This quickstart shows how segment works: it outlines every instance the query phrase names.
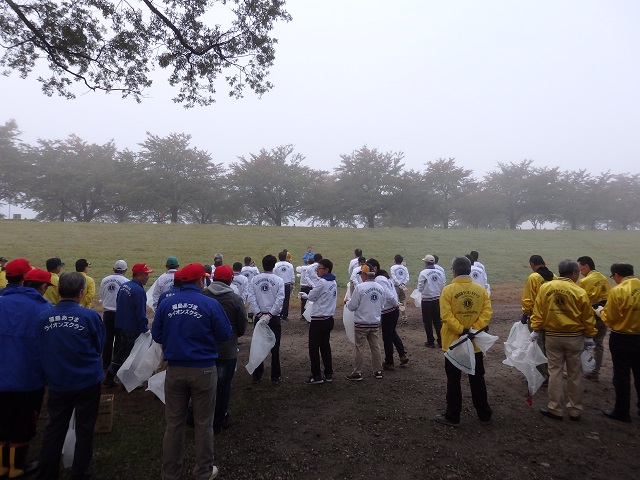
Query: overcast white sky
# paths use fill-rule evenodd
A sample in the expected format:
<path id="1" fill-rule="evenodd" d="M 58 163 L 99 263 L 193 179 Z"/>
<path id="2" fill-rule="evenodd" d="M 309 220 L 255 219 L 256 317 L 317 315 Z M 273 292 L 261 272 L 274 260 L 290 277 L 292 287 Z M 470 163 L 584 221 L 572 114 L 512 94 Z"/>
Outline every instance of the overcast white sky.
<path id="1" fill-rule="evenodd" d="M 311 167 L 330 170 L 340 164 L 340 155 L 349 153 L 365 144 L 383 151 L 404 151 L 406 167 L 422 169 L 425 163 L 443 157 L 455 157 L 459 165 L 473 170 L 479 179 L 499 163 L 532 159 L 536 166 L 559 166 L 564 169 L 586 169 L 593 173 L 638 171 L 640 156 L 640 3 L 636 0 L 437 1 L 425 0 L 288 0 L 287 8 L 294 21 L 276 26 L 277 56 L 270 78 L 276 88 L 259 99 L 249 92 L 243 100 L 232 100 L 221 94 L 216 105 L 186 110 L 170 101 L 174 93 L 158 81 L 141 105 L 112 94 L 86 93 L 71 101 L 44 96 L 34 78 L 0 77 L 2 95 L 0 122 L 16 119 L 26 141 L 33 142 L 38 138 L 61 139 L 73 133 L 91 143 L 104 143 L 114 138 L 119 148 L 136 148 L 149 132 L 163 136 L 173 132 L 192 134 L 192 145 L 211 153 L 214 161 L 229 164 L 241 156 L 291 142 Z"/>

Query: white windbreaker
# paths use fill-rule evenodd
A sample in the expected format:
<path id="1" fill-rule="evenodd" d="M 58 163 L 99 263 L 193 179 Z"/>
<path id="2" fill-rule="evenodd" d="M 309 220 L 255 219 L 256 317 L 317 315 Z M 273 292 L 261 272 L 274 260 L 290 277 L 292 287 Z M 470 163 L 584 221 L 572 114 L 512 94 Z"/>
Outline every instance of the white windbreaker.
<path id="1" fill-rule="evenodd" d="M 473 282 L 482 286 L 487 291 L 486 275 L 485 270 L 477 266 L 475 261 L 471 268 L 470 276 Z"/>
<path id="2" fill-rule="evenodd" d="M 315 284 L 308 296 L 308 300 L 313 302 L 311 313 L 311 320 L 323 320 L 333 316 L 335 312 L 337 301 L 337 284 L 335 280 L 326 280 L 322 277 L 319 282 Z"/>
<path id="3" fill-rule="evenodd" d="M 157 279 L 155 283 L 155 287 L 153 291 L 153 296 L 152 307 L 156 311 L 159 298 L 162 293 L 172 288 L 174 284 L 174 274 L 178 269 L 170 269 L 165 273 L 164 273 Z"/>
<path id="4" fill-rule="evenodd" d="M 396 290 L 391 281 L 384 276 L 380 275 L 375 277 L 375 281 L 383 287 L 385 293 L 385 297 L 384 302 L 381 313 L 387 313 L 399 307 L 399 302 Z"/>
<path id="5" fill-rule="evenodd" d="M 243 266 L 241 270 L 241 274 L 245 276 L 248 280 L 250 283 L 253 278 L 254 277 L 260 273 L 258 267 L 254 266 L 245 266 L 247 265 Z"/>
<path id="6" fill-rule="evenodd" d="M 100 286 L 100 300 L 104 310 L 115 312 L 116 310 L 116 304 L 117 294 L 121 285 L 129 281 L 123 274 L 112 274 L 103 279 Z"/>
<path id="7" fill-rule="evenodd" d="M 350 299 L 346 305 L 348 309 L 354 312 L 354 323 L 356 328 L 371 327 L 379 327 L 382 308 L 385 298 L 385 291 L 381 285 L 371 279 L 358 284 L 355 288 Z"/>
<path id="8" fill-rule="evenodd" d="M 237 293 L 242 299 L 245 303 L 248 295 L 248 288 L 249 280 L 245 276 L 238 272 L 233 273 L 234 276 L 232 280 L 231 285 L 236 287 Z"/>
<path id="9" fill-rule="evenodd" d="M 390 267 L 390 276 L 392 281 L 395 286 L 407 285 L 409 283 L 410 277 L 407 267 L 401 264 L 395 264 Z"/>
<path id="10" fill-rule="evenodd" d="M 309 266 L 310 265 L 305 265 L 307 266 L 300 266 L 296 267 L 296 271 L 301 274 L 300 275 L 300 287 L 305 287 L 309 286 L 309 282 L 307 274 L 307 270 Z"/>
<path id="11" fill-rule="evenodd" d="M 427 267 L 420 272 L 417 289 L 421 292 L 422 300 L 431 301 L 439 299 L 442 290 L 446 284 L 446 278 L 440 269 L 435 268 L 435 264 L 433 267 Z"/>
<path id="12" fill-rule="evenodd" d="M 358 260 L 359 257 L 355 257 L 350 261 L 348 269 L 348 274 L 350 278 L 352 274 L 354 269 L 358 266 L 359 263 Z"/>
<path id="13" fill-rule="evenodd" d="M 273 273 L 277 275 L 282 278 L 285 284 L 295 284 L 295 276 L 294 269 L 293 265 L 289 262 L 285 261 L 280 261 L 276 263 L 274 268 Z"/>
<path id="14" fill-rule="evenodd" d="M 280 315 L 285 297 L 284 286 L 284 281 L 276 275 L 270 272 L 265 272 L 255 276 L 250 283 L 248 290 L 248 298 L 250 310 L 256 315 L 260 313 L 268 313 L 274 316 Z"/>

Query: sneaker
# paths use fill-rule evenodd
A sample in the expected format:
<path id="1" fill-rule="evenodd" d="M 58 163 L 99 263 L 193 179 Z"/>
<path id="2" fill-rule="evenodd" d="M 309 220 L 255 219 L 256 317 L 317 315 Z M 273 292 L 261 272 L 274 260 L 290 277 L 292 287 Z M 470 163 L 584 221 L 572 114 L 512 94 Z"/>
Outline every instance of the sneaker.
<path id="1" fill-rule="evenodd" d="M 117 382 L 112 378 L 105 378 L 102 384 L 108 388 L 111 388 L 116 387 L 120 384 Z"/>
<path id="2" fill-rule="evenodd" d="M 275 378 L 272 378 L 271 381 L 272 385 L 276 386 L 280 384 L 281 380 L 281 378 L 279 377 Z"/>
<path id="3" fill-rule="evenodd" d="M 406 365 L 409 361 L 409 360 L 406 354 L 400 357 L 400 364 L 402 365 Z"/>
<path id="4" fill-rule="evenodd" d="M 373 374 L 376 379 L 381 379 L 383 378 L 383 374 L 382 371 L 377 371 Z"/>
<path id="5" fill-rule="evenodd" d="M 331 374 L 325 374 L 324 377 L 324 381 L 328 383 L 332 382 L 333 380 L 333 375 Z"/>
<path id="6" fill-rule="evenodd" d="M 363 379 L 362 374 L 360 373 L 352 373 L 350 374 L 345 376 L 346 379 L 352 381 L 362 381 Z"/>
<path id="7" fill-rule="evenodd" d="M 425 346 L 428 348 L 435 348 L 435 344 L 432 342 L 425 342 Z"/>
<path id="8" fill-rule="evenodd" d="M 448 426 L 457 427 L 459 426 L 459 422 L 455 422 L 448 420 L 444 414 L 438 414 L 440 415 L 435 415 L 434 420 L 437 422 Z"/>
<path id="9" fill-rule="evenodd" d="M 383 363 L 382 366 L 383 370 L 388 371 L 392 371 L 395 369 L 394 364 Z"/>
<path id="10" fill-rule="evenodd" d="M 304 383 L 308 385 L 315 384 L 320 384 L 324 383 L 324 379 L 321 377 L 314 377 L 312 376 L 308 378 Z"/>

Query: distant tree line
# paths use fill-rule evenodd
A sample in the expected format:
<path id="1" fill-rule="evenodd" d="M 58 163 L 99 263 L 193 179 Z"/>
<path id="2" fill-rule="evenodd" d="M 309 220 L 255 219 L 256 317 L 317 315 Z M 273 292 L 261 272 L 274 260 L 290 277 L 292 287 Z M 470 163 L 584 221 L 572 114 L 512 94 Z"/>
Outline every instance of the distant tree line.
<path id="1" fill-rule="evenodd" d="M 137 150 L 118 150 L 113 141 L 101 145 L 88 143 L 74 135 L 62 140 L 38 140 L 35 146 L 22 142 L 17 124 L 12 120 L 0 126 L 0 200 L 35 210 L 40 221 L 58 221 L 155 222 L 250 225 L 287 225 L 303 222 L 318 226 L 357 227 L 517 228 L 527 220 L 537 229 L 550 222 L 566 229 L 636 229 L 640 227 L 640 174 L 593 174 L 585 170 L 567 171 L 558 168 L 536 167 L 531 159 L 513 163 L 500 163 L 481 179 L 474 178 L 472 171 L 459 166 L 452 157 L 426 162 L 423 170 L 405 169 L 401 152 L 383 152 L 364 146 L 341 156 L 341 164 L 331 172 L 304 165 L 305 157 L 289 144 L 239 157 L 227 166 L 213 162 L 210 154 L 191 145 L 191 135 L 174 133 L 163 138 L 149 133 Z"/>

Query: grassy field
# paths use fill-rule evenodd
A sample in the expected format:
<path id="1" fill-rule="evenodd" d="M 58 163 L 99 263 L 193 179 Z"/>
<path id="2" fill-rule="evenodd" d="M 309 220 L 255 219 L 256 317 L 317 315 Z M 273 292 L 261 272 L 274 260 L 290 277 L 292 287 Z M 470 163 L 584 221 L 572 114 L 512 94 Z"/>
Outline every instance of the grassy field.
<path id="1" fill-rule="evenodd" d="M 151 276 L 151 282 L 163 272 L 167 256 L 176 256 L 182 265 L 193 262 L 212 263 L 214 254 L 221 251 L 227 264 L 242 260 L 247 255 L 252 257 L 261 269 L 261 258 L 267 254 L 275 254 L 285 248 L 292 252 L 295 265 L 299 265 L 308 244 L 334 262 L 334 271 L 341 287 L 348 281 L 346 270 L 355 248 L 361 248 L 365 256 L 377 258 L 383 266 L 391 266 L 395 254 L 403 255 L 412 275 L 412 287 L 422 266 L 421 258 L 427 253 L 436 254 L 447 271 L 452 257 L 476 250 L 481 254 L 479 259 L 486 267 L 491 285 L 521 284 L 530 272 L 528 259 L 531 254 L 541 254 L 551 269 L 556 272 L 558 260 L 588 255 L 594 259 L 597 268 L 604 272 L 616 261 L 625 261 L 640 266 L 640 231 L 571 231 L 432 229 L 342 229 L 295 227 L 269 227 L 198 225 L 73 223 L 42 223 L 27 221 L 0 220 L 0 255 L 9 258 L 25 257 L 35 266 L 43 267 L 47 258 L 59 256 L 71 271 L 77 258 L 87 258 L 92 265 L 89 274 L 98 280 L 110 273 L 114 261 L 121 258 L 127 261 L 130 267 L 135 263 L 144 262 L 157 271 Z"/>

